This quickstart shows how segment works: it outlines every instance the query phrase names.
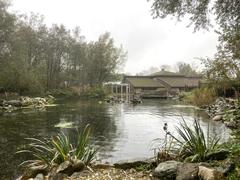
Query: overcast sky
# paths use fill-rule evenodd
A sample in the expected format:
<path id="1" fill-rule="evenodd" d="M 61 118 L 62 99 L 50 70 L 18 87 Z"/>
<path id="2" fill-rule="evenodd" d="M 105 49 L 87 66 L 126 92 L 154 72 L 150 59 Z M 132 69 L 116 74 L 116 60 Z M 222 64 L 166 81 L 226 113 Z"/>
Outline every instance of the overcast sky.
<path id="1" fill-rule="evenodd" d="M 204 31 L 193 33 L 193 28 L 187 28 L 187 22 L 178 22 L 174 19 L 152 19 L 150 9 L 151 3 L 146 0 L 12 0 L 12 5 L 11 10 L 21 13 L 25 13 L 29 14 L 30 12 L 39 13 L 45 16 L 45 21 L 49 27 L 52 23 L 63 24 L 71 29 L 78 25 L 81 29 L 82 35 L 85 35 L 87 40 L 96 40 L 99 36 L 101 34 L 107 31 L 111 33 L 112 36 L 115 40 L 117 45 L 122 44 L 124 48 L 128 53 L 128 59 L 125 66 L 124 71 L 128 73 L 134 74 L 153 66 L 159 67 L 164 64 L 174 65 L 179 61 L 184 61 L 188 63 L 194 64 L 198 63 L 194 59 L 197 57 L 212 57 L 216 51 L 217 39 L 217 35 L 212 31 L 208 32 Z"/>

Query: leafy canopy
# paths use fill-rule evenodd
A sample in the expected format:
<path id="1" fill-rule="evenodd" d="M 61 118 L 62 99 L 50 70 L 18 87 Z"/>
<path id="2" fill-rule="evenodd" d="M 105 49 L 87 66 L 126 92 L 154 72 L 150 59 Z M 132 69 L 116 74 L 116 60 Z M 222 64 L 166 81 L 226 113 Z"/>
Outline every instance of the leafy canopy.
<path id="1" fill-rule="evenodd" d="M 195 24 L 195 30 L 200 30 L 198 29 L 202 28 L 208 29 L 211 24 L 211 17 L 214 17 L 216 22 L 223 28 L 231 27 L 235 27 L 239 26 L 240 18 L 240 0 L 147 0 L 152 2 L 152 16 L 155 18 L 164 18 L 168 16 L 172 16 L 177 18 L 179 20 L 188 15 L 191 24 Z"/>

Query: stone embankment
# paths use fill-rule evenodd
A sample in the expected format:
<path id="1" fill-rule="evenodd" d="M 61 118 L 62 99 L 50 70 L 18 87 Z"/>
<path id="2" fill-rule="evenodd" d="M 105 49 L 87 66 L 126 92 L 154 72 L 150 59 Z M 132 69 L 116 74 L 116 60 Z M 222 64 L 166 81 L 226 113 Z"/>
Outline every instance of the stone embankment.
<path id="1" fill-rule="evenodd" d="M 217 121 L 222 121 L 228 127 L 231 129 L 238 129 L 236 128 L 240 127 L 240 101 L 236 100 L 237 99 L 225 98 L 218 98 L 214 103 L 204 108 L 207 113 L 212 120 Z"/>
<path id="2" fill-rule="evenodd" d="M 221 180 L 225 178 L 235 167 L 234 163 L 227 162 L 222 166 L 214 167 L 207 163 L 187 163 L 175 161 L 174 160 L 161 162 L 157 165 L 155 160 L 151 158 L 151 159 L 142 160 L 124 161 L 119 162 L 112 165 L 106 164 L 92 164 L 91 167 L 85 166 L 83 162 L 79 160 L 71 161 L 66 161 L 59 165 L 51 168 L 50 172 L 43 168 L 42 166 L 31 168 L 21 176 L 18 180 L 51 180 L 55 179 L 78 180 L 84 179 L 93 180 L 120 179 L 131 180 L 135 179 L 148 180 L 154 179 L 158 180 L 170 180 L 174 179 L 181 180 L 187 179 L 192 180 L 196 179 L 209 180 Z"/>
<path id="3" fill-rule="evenodd" d="M 20 109 L 37 108 L 42 108 L 49 105 L 49 104 L 53 102 L 54 98 L 55 97 L 50 96 L 42 98 L 43 97 L 37 97 L 33 98 L 25 96 L 22 96 L 17 99 L 13 100 L 10 100 L 0 99 L 0 110 L 7 111 L 11 111 L 9 112 Z"/>

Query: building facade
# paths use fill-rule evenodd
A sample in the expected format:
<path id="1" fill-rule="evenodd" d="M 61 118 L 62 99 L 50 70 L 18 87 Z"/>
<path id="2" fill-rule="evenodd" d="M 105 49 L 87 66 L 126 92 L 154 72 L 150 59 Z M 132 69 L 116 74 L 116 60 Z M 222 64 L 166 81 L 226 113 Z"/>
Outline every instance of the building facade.
<path id="1" fill-rule="evenodd" d="M 148 76 L 125 76 L 123 80 L 123 83 L 125 83 L 129 84 L 130 89 L 130 93 L 139 95 L 140 96 L 144 98 L 162 98 L 171 97 L 177 95 L 181 92 L 189 91 L 195 88 L 198 88 L 200 84 L 202 77 L 198 75 L 192 76 L 187 76 L 176 73 L 165 71 L 160 71 L 160 72 L 152 74 Z"/>

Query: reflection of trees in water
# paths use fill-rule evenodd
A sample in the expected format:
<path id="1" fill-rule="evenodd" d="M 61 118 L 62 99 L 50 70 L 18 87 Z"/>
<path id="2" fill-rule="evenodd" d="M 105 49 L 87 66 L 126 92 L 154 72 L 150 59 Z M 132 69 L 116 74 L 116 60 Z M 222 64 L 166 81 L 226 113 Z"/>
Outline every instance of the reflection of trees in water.
<path id="1" fill-rule="evenodd" d="M 115 143 L 116 139 L 116 131 L 117 129 L 114 118 L 109 112 L 109 106 L 106 104 L 100 104 L 96 101 L 78 101 L 64 108 L 64 110 L 58 112 L 61 120 L 67 122 L 72 122 L 73 124 L 73 128 L 61 128 L 61 130 L 70 136 L 73 141 L 73 143 L 77 141 L 77 136 L 76 129 L 81 130 L 88 124 L 90 124 L 92 128 L 92 141 L 96 145 L 100 147 L 100 152 L 101 156 L 104 156 L 104 153 L 112 151 L 114 148 Z"/>
<path id="2" fill-rule="evenodd" d="M 54 135 L 61 130 L 70 136 L 73 141 L 76 142 L 77 136 L 76 129 L 82 130 L 88 123 L 91 124 L 92 129 L 92 139 L 98 146 L 103 147 L 102 152 L 112 151 L 114 147 L 116 135 L 116 127 L 114 119 L 108 112 L 108 106 L 103 104 L 99 104 L 95 101 L 96 102 L 84 101 L 80 101 L 76 102 L 70 102 L 65 105 L 61 105 L 56 107 L 52 107 L 48 109 L 44 112 L 24 113 L 18 113 L 13 116 L 4 117 L 0 117 L 0 156 L 5 158 L 0 164 L 0 177 L 4 179 L 11 179 L 16 178 L 18 174 L 20 169 L 17 170 L 18 165 L 24 160 L 29 158 L 27 154 L 26 155 L 22 154 L 14 155 L 16 150 L 29 142 L 24 138 L 30 137 L 41 138 L 46 137 L 50 137 Z M 60 121 L 73 122 L 74 128 L 55 128 L 54 126 L 60 122 Z"/>
<path id="3" fill-rule="evenodd" d="M 26 154 L 15 154 L 17 150 L 29 142 L 24 138 L 32 137 L 43 138 L 41 137 L 51 136 L 56 130 L 52 128 L 51 124 L 52 124 L 54 120 L 58 117 L 58 113 L 53 112 L 47 113 L 49 112 L 42 112 L 44 113 L 38 112 L 31 113 L 27 113 L 18 113 L 13 115 L 9 114 L 10 115 L 0 117 L 0 156 L 5 158 L 0 162 L 0 177 L 4 179 L 11 179 L 16 178 L 19 172 L 20 172 L 18 166 L 22 161 L 30 157 Z"/>
<path id="4" fill-rule="evenodd" d="M 96 143 L 101 149 L 100 153 L 101 157 L 109 157 L 109 153 L 113 152 L 117 142 L 125 135 L 123 132 L 126 128 L 123 120 L 124 116 L 122 113 L 129 113 L 133 115 L 140 115 L 144 117 L 160 119 L 160 121 L 165 118 L 170 118 L 169 122 L 173 124 L 170 130 L 174 130 L 174 126 L 182 119 L 179 115 L 183 115 L 189 123 L 192 123 L 194 117 L 199 117 L 201 120 L 201 125 L 206 126 L 209 121 L 200 111 L 197 111 L 190 107 L 175 106 L 176 103 L 167 101 L 156 101 L 150 100 L 136 106 L 116 104 L 112 106 L 109 104 L 100 104 L 96 101 L 82 101 L 77 100 L 77 101 L 64 102 L 64 105 L 48 108 L 45 112 L 23 113 L 18 113 L 12 116 L 0 116 L 0 157 L 4 157 L 0 164 L 0 177 L 3 179 L 13 179 L 17 174 L 17 167 L 20 162 L 27 159 L 27 156 L 22 155 L 14 155 L 18 148 L 27 143 L 27 141 L 23 138 L 31 137 L 35 137 L 39 138 L 52 136 L 61 130 L 68 134 L 75 142 L 77 138 L 76 128 L 81 130 L 89 123 L 93 127 L 92 141 Z M 224 128 L 221 129 L 219 124 L 210 124 L 210 131 L 216 134 L 224 132 Z M 73 128 L 55 128 L 54 126 L 61 122 L 73 122 Z"/>

